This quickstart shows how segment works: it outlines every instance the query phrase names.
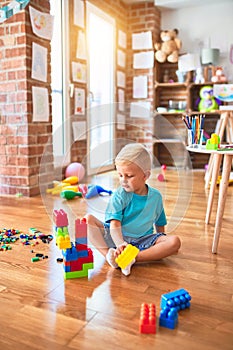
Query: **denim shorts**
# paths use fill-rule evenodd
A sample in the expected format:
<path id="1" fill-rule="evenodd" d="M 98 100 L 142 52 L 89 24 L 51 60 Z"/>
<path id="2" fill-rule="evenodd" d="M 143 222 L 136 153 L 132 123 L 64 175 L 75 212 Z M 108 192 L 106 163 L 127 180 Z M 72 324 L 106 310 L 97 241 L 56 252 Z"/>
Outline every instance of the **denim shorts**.
<path id="1" fill-rule="evenodd" d="M 164 233 L 155 233 L 153 234 L 148 235 L 138 238 L 139 239 L 126 236 L 124 236 L 124 240 L 128 243 L 132 244 L 132 245 L 137 247 L 140 251 L 147 249 L 156 244 L 157 239 L 161 236 L 166 236 L 166 234 Z M 111 235 L 110 234 L 110 227 L 109 225 L 104 223 L 104 239 L 106 243 L 109 248 L 116 248 L 116 246 L 112 239 Z"/>

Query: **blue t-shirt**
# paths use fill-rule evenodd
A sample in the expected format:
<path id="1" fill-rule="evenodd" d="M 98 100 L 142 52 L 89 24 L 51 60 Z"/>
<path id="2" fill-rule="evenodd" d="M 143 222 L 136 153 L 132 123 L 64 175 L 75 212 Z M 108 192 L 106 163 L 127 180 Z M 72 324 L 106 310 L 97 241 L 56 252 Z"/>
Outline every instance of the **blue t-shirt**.
<path id="1" fill-rule="evenodd" d="M 112 220 L 117 220 L 121 222 L 123 236 L 126 236 L 134 238 L 139 238 L 153 233 L 154 229 L 154 225 L 163 226 L 167 224 L 166 216 L 164 210 L 162 196 L 158 190 L 148 186 L 148 195 L 138 195 L 131 192 L 127 192 L 121 187 L 117 189 L 110 199 L 105 215 L 105 222 L 108 223 Z"/>

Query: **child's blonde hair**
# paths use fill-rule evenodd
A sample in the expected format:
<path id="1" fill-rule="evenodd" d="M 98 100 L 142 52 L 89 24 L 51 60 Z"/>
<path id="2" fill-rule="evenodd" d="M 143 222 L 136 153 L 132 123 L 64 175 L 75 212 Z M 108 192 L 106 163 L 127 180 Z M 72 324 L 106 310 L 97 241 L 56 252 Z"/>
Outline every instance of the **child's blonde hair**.
<path id="1" fill-rule="evenodd" d="M 132 143 L 125 146 L 124 146 L 118 154 L 115 160 L 115 165 L 134 163 L 142 169 L 144 173 L 148 171 L 151 171 L 151 159 L 150 155 L 148 151 L 142 144 L 136 143 Z"/>

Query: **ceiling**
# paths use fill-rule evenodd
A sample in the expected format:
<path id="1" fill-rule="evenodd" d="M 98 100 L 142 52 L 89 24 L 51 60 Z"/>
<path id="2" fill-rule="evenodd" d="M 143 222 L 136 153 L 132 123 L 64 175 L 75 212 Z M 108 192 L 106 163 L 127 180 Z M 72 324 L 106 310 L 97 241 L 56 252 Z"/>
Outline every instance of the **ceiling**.
<path id="1" fill-rule="evenodd" d="M 204 0 L 206 1 L 200 0 L 154 0 L 154 4 L 159 7 L 164 8 L 173 9 L 177 9 L 181 8 L 186 7 L 200 6 L 210 4 L 219 3 L 224 2 L 220 0 Z M 147 2 L 147 0 L 123 0 L 124 3 L 129 4 L 144 2 Z M 225 3 L 226 2 L 232 2 L 233 0 L 224 0 Z"/>

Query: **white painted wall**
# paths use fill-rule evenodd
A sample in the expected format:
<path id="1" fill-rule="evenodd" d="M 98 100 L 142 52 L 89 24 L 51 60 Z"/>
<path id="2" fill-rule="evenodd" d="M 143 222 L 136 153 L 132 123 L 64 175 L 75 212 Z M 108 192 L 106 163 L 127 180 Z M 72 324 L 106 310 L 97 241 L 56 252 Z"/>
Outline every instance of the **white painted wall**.
<path id="1" fill-rule="evenodd" d="M 229 2 L 229 1 L 220 0 L 218 4 L 214 3 L 200 6 L 186 7 L 172 10 L 166 9 L 161 9 L 161 29 L 170 29 L 177 28 L 179 31 L 179 37 L 182 41 L 182 48 L 181 53 L 200 53 L 202 48 L 209 48 L 209 40 L 212 48 L 220 48 L 220 64 L 223 68 L 229 82 L 233 82 L 233 65 L 230 61 L 230 49 L 233 44 L 233 0 Z"/>

